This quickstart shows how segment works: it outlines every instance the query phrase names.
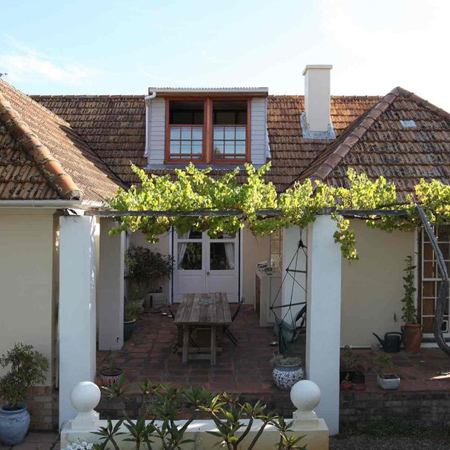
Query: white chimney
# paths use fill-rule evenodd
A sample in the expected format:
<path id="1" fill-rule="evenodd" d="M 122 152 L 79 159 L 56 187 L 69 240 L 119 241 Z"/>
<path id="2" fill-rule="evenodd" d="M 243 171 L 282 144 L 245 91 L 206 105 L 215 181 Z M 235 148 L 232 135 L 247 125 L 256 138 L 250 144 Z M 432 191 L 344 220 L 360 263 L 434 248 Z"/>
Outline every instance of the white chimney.
<path id="1" fill-rule="evenodd" d="M 307 65 L 303 72 L 305 79 L 305 116 L 302 125 L 304 137 L 308 138 L 323 139 L 334 139 L 334 131 L 331 123 L 330 112 L 330 72 L 333 65 Z"/>

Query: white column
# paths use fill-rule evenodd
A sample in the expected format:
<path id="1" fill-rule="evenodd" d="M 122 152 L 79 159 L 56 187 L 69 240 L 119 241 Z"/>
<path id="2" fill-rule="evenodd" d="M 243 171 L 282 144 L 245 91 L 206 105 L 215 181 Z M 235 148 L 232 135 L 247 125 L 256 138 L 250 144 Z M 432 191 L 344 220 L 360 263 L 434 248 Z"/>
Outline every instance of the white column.
<path id="1" fill-rule="evenodd" d="M 96 370 L 96 265 L 95 238 L 96 219 L 92 217 L 76 216 L 62 216 L 60 220 L 60 252 L 59 256 L 60 284 L 59 309 L 59 368 L 60 372 L 59 407 L 59 419 L 60 427 L 70 419 L 74 418 L 77 413 L 71 404 L 70 399 L 71 392 L 77 383 L 88 380 L 94 381 Z"/>
<path id="2" fill-rule="evenodd" d="M 100 244 L 98 288 L 97 290 L 98 298 L 99 332 L 99 350 L 118 350 L 122 348 L 123 344 L 124 294 L 124 266 L 125 232 L 118 235 L 110 236 L 109 233 L 114 226 L 114 221 L 111 219 L 101 219 L 100 236 Z"/>
<path id="3" fill-rule="evenodd" d="M 306 347 L 306 371 L 308 379 L 316 383 L 319 387 L 322 394 L 322 399 L 315 412 L 326 421 L 331 435 L 339 433 L 339 374 L 340 350 L 341 298 L 341 252 L 338 244 L 334 242 L 333 234 L 336 230 L 336 223 L 328 216 L 318 216 L 315 222 L 308 227 L 308 301 Z"/>

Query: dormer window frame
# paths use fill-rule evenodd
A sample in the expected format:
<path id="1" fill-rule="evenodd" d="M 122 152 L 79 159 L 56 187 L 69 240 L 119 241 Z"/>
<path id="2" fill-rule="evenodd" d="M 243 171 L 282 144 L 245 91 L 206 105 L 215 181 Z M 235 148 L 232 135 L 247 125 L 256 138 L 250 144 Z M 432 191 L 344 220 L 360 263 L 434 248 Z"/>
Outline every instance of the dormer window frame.
<path id="1" fill-rule="evenodd" d="M 242 96 L 211 96 L 177 96 L 165 98 L 165 142 L 164 163 L 168 165 L 187 164 L 191 162 L 199 164 L 238 165 L 237 164 L 251 163 L 251 103 L 252 97 Z M 225 126 L 245 128 L 246 132 L 245 139 L 245 157 L 225 158 L 213 158 L 214 142 L 214 127 L 227 127 Z M 186 158 L 174 158 L 171 152 L 171 129 L 174 127 L 184 127 L 202 127 L 202 156 L 199 158 L 190 157 Z M 203 125 L 195 124 L 190 125 L 186 124 L 170 124 L 170 101 L 204 101 L 204 116 Z M 235 101 L 246 102 L 247 110 L 247 120 L 245 125 L 241 125 L 213 124 L 213 101 L 231 102 Z"/>

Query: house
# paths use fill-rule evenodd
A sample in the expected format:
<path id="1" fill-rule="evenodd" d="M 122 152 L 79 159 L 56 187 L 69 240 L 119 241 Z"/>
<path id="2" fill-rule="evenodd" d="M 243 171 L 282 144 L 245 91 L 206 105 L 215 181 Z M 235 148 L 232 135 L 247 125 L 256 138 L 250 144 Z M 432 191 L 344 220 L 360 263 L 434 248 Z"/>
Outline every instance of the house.
<path id="1" fill-rule="evenodd" d="M 212 167 L 213 176 L 248 162 L 260 167 L 270 160 L 273 165 L 268 176 L 280 193 L 297 180 L 317 179 L 338 187 L 344 185 L 348 166 L 373 178 L 381 175 L 394 182 L 403 197 L 422 179 L 437 179 L 448 184 L 450 177 L 450 115 L 400 87 L 381 97 L 353 96 L 330 96 L 330 66 L 307 66 L 305 70 L 305 96 L 270 96 L 267 88 L 183 89 L 150 88 L 147 96 L 27 96 L 0 78 L 0 281 L 2 288 L 0 324 L 0 352 L 4 352 L 17 340 L 31 342 L 53 360 L 46 387 L 34 393 L 50 399 L 58 385 L 60 422 L 70 417 L 69 393 L 76 381 L 95 377 L 96 303 L 98 311 L 98 336 L 100 348 L 118 349 L 122 344 L 123 298 L 123 251 L 127 244 L 150 245 L 138 234 L 108 238 L 113 221 L 88 215 L 103 207 L 119 186 L 125 187 L 138 181 L 130 168 L 130 161 L 153 174 L 167 174 L 193 160 L 199 167 Z M 353 219 L 361 261 L 349 264 L 321 236 L 330 230 L 328 223 L 320 220 L 308 234 L 315 278 L 309 279 L 310 302 L 324 305 L 327 317 L 315 317 L 309 341 L 310 375 L 317 381 L 328 403 L 322 408 L 328 422 L 336 421 L 339 400 L 335 382 L 340 344 L 367 347 L 373 343 L 372 332 L 382 333 L 400 329 L 403 267 L 406 255 L 416 255 L 418 295 L 417 302 L 425 334 L 424 345 L 433 345 L 432 327 L 439 277 L 430 245 L 420 233 L 398 231 L 387 233 L 367 228 L 365 224 Z M 244 297 L 247 303 L 259 303 L 263 322 L 267 322 L 267 308 L 280 282 L 285 266 L 269 277 L 256 271 L 256 263 L 287 261 L 298 243 L 298 230 L 288 229 L 280 236 L 257 238 L 245 229 L 240 234 L 212 240 L 205 232 L 180 236 L 174 231 L 161 238 L 154 248 L 177 259 L 173 279 L 164 287 L 170 301 L 179 302 L 183 294 L 190 291 L 226 291 L 231 302 Z M 444 226 L 437 231 L 445 258 L 450 262 L 450 233 Z M 330 359 L 314 345 L 328 335 Z M 254 294 L 258 282 L 271 292 L 263 300 Z M 51 408 L 39 427 L 50 426 L 53 419 Z M 283 289 L 284 302 L 288 302 L 288 289 Z M 97 290 L 93 282 L 98 267 Z"/>

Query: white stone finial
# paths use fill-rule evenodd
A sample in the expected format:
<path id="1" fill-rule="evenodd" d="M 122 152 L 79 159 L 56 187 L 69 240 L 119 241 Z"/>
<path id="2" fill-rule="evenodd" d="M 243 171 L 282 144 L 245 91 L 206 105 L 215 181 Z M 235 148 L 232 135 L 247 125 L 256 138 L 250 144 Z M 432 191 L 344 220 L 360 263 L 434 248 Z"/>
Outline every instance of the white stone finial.
<path id="1" fill-rule="evenodd" d="M 101 392 L 99 388 L 95 383 L 88 381 L 84 381 L 77 384 L 72 391 L 70 399 L 73 406 L 78 412 L 77 416 L 71 422 L 71 429 L 86 429 L 91 428 L 96 425 L 99 419 L 99 414 L 94 409 L 99 404 L 101 397 Z"/>
<path id="2" fill-rule="evenodd" d="M 294 420 L 299 421 L 318 421 L 316 413 L 312 410 L 319 404 L 321 397 L 321 392 L 319 387 L 313 382 L 309 380 L 299 380 L 292 388 L 290 393 L 291 401 L 297 409 L 293 415 Z"/>

